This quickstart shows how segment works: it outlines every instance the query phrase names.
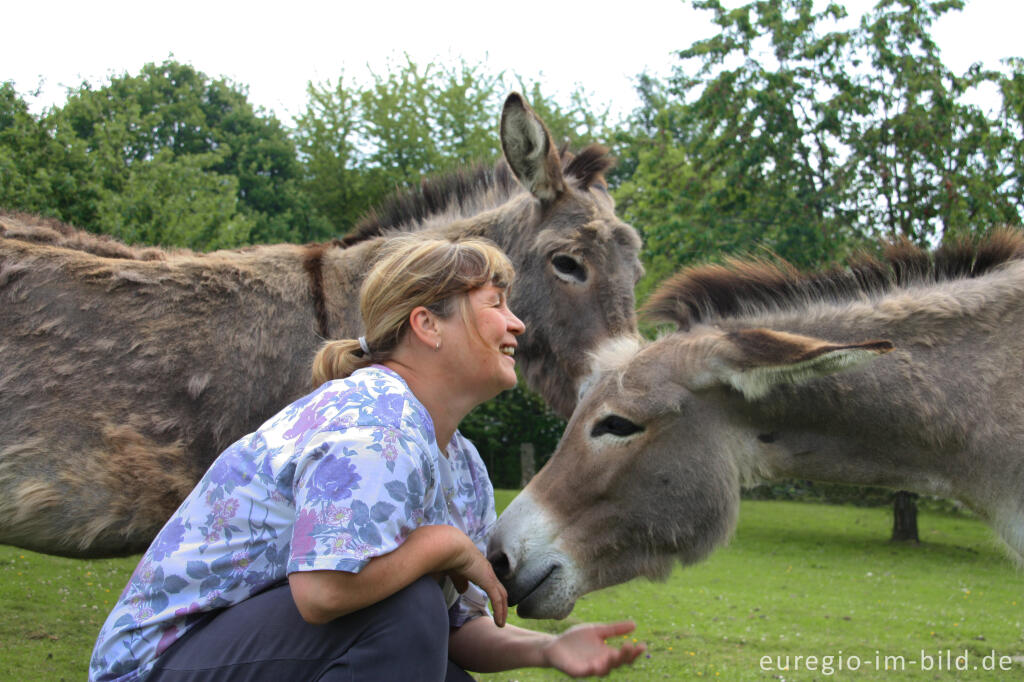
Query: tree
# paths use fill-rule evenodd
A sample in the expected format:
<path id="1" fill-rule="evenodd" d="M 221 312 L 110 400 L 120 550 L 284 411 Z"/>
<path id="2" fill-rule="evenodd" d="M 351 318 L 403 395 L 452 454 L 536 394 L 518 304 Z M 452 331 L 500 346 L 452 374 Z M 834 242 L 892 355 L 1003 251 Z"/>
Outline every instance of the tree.
<path id="1" fill-rule="evenodd" d="M 296 118 L 296 137 L 298 148 L 306 170 L 303 186 L 318 212 L 328 220 L 335 234 L 345 234 L 374 201 L 370 195 L 368 177 L 358 166 L 359 160 L 356 142 L 359 133 L 360 119 L 358 91 L 346 85 L 344 77 L 339 77 L 336 82 L 317 85 L 307 84 L 308 102 L 305 111 Z"/>
<path id="2" fill-rule="evenodd" d="M 45 118 L 45 123 L 72 160 L 87 158 L 89 174 L 82 173 L 77 163 L 67 170 L 81 190 L 78 200 L 62 208 L 61 217 L 87 230 L 110 233 L 130 241 L 144 235 L 153 243 L 207 249 L 253 242 L 306 241 L 327 236 L 327 222 L 318 217 L 298 187 L 303 173 L 290 135 L 275 118 L 251 107 L 244 89 L 223 79 L 212 80 L 192 67 L 169 60 L 160 65 L 147 64 L 137 76 L 123 75 L 96 89 L 88 82 L 69 92 L 68 103 Z M 172 203 L 185 212 L 174 225 L 165 225 L 159 221 L 172 215 L 171 211 L 137 210 L 131 203 L 152 190 L 142 186 L 146 182 L 162 183 L 157 195 L 149 194 L 150 198 Z M 234 206 L 228 206 L 226 188 L 232 189 Z M 104 226 L 102 220 L 114 218 L 114 225 Z M 200 215 L 211 208 L 214 215 Z"/>
<path id="3" fill-rule="evenodd" d="M 145 163 L 132 164 L 118 192 L 106 192 L 97 207 L 97 217 L 106 234 L 113 235 L 128 243 L 185 245 L 207 250 L 236 247 L 250 243 L 254 221 L 238 210 L 238 179 L 232 175 L 222 175 L 211 170 L 220 160 L 216 155 L 192 154 L 175 158 L 169 149 L 161 149 Z"/>
<path id="4" fill-rule="evenodd" d="M 35 171 L 40 157 L 44 156 L 49 141 L 43 130 L 29 112 L 27 103 L 18 95 L 11 82 L 0 83 L 0 205 L 25 210 L 35 210 L 45 204 L 46 193 L 45 188 L 39 186 Z"/>
<path id="5" fill-rule="evenodd" d="M 1002 123 L 1002 163 L 1007 179 L 1006 194 L 1014 199 L 1017 215 L 1024 215 L 1024 57 L 1007 58 L 1006 62 L 1010 72 L 1000 78 L 999 86 L 1002 97 L 1002 105 L 1000 113 L 1000 119 Z"/>
<path id="6" fill-rule="evenodd" d="M 963 1 L 885 0 L 863 18 L 850 43 L 856 58 L 870 67 L 855 81 L 857 99 L 844 114 L 850 131 L 844 137 L 851 154 L 847 164 L 851 178 L 850 203 L 866 231 L 882 231 L 892 237 L 906 237 L 920 244 L 939 241 L 946 236 L 964 235 L 992 225 L 1020 221 L 1019 204 L 1006 190 L 1015 169 L 1007 165 L 1003 150 L 1012 137 L 1007 135 L 1001 120 L 988 117 L 978 106 L 966 102 L 966 95 L 982 85 L 999 83 L 1000 75 L 975 65 L 959 76 L 943 64 L 939 50 L 928 31 L 933 22 L 948 11 L 963 9 Z"/>
<path id="7" fill-rule="evenodd" d="M 364 86 L 346 83 L 344 74 L 335 81 L 307 87 L 309 102 L 305 111 L 296 119 L 299 148 L 308 169 L 305 186 L 319 211 L 330 219 L 337 234 L 345 234 L 357 219 L 395 190 L 418 182 L 424 176 L 495 157 L 494 114 L 491 107 L 497 92 L 497 77 L 486 76 L 464 63 L 458 68 L 447 69 L 429 65 L 422 69 L 407 57 L 405 63 L 382 75 L 371 73 L 371 82 Z"/>
<path id="8" fill-rule="evenodd" d="M 0 207 L 61 217 L 61 208 L 69 186 L 76 184 L 67 169 L 71 164 L 66 163 L 62 147 L 49 133 L 45 125 L 30 113 L 28 104 L 16 91 L 12 83 L 0 83 Z"/>
<path id="9" fill-rule="evenodd" d="M 700 60 L 695 75 L 679 66 L 664 85 L 645 80 L 641 93 L 657 112 L 640 120 L 634 132 L 639 154 L 637 172 L 621 197 L 627 216 L 646 211 L 645 236 L 649 244 L 683 243 L 659 270 L 697 258 L 707 259 L 763 246 L 802 266 L 838 257 L 852 235 L 850 215 L 842 211 L 842 189 L 837 147 L 836 102 L 823 94 L 823 75 L 839 72 L 845 37 L 832 33 L 821 33 L 818 25 L 842 14 L 842 9 L 832 4 L 815 14 L 812 1 L 757 2 L 729 11 L 715 0 L 694 2 L 695 6 L 713 11 L 720 33 L 679 52 L 685 62 Z M 650 258 L 665 257 L 665 253 L 649 246 Z M 669 196 L 660 191 L 667 182 L 675 185 Z M 638 191 L 652 201 L 638 200 Z"/>
<path id="10" fill-rule="evenodd" d="M 341 76 L 333 81 L 308 85 L 308 105 L 296 121 L 296 135 L 301 157 L 308 170 L 304 187 L 320 213 L 329 217 L 336 234 L 344 234 L 368 210 L 396 190 L 419 182 L 423 177 L 479 163 L 493 163 L 499 156 L 497 133 L 502 98 L 513 88 L 504 74 L 490 74 L 463 61 L 454 66 L 435 65 L 419 66 L 408 56 L 403 63 L 394 65 L 384 74 L 371 73 L 369 83 L 362 84 Z M 595 133 L 603 130 L 605 116 L 592 114 L 583 95 L 576 91 L 565 108 L 543 93 L 538 84 L 518 79 L 514 87 L 523 91 L 559 141 L 571 146 L 592 141 Z"/>
<path id="11" fill-rule="evenodd" d="M 663 83 L 647 77 L 640 82 L 646 108 L 634 115 L 625 138 L 631 171 L 616 192 L 625 217 L 644 229 L 647 265 L 653 281 L 683 264 L 763 247 L 802 267 L 838 260 L 876 235 L 906 236 L 922 244 L 1008 222 L 1020 223 L 1019 163 L 1011 159 L 1019 134 L 1008 128 L 1007 117 L 990 117 L 966 100 L 969 92 L 985 84 L 1001 84 L 1008 102 L 1013 100 L 1016 81 L 976 66 L 958 76 L 945 67 L 928 31 L 935 18 L 964 4 L 958 0 L 884 0 L 854 28 L 838 31 L 837 24 L 847 13 L 835 2 L 819 8 L 813 0 L 761 0 L 728 10 L 717 0 L 694 0 L 695 7 L 711 11 L 721 32 L 680 51 L 682 65 Z"/>

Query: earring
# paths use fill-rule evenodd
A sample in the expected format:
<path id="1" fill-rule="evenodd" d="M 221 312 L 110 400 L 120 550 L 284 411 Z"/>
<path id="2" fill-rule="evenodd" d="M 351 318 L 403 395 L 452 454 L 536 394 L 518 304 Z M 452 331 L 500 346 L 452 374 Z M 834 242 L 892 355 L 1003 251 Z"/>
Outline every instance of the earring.
<path id="1" fill-rule="evenodd" d="M 439 351 L 441 346 L 441 345 L 440 341 L 437 341 L 435 347 L 435 351 Z"/>

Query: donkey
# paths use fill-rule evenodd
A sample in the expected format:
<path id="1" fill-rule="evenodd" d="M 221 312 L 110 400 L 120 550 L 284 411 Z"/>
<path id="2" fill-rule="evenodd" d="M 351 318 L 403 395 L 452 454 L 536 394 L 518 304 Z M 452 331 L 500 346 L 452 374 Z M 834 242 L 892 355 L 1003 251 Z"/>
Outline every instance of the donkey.
<path id="1" fill-rule="evenodd" d="M 429 181 L 371 214 L 344 240 L 306 246 L 282 244 L 206 253 L 133 248 L 48 224 L 35 229 L 8 215 L 0 243 L 0 529 L 0 542 L 48 553 L 76 557 L 118 556 L 142 551 L 219 452 L 310 388 L 310 361 L 325 337 L 353 337 L 361 333 L 356 292 L 379 249 L 393 233 L 416 231 L 453 239 L 469 234 L 490 238 L 508 253 L 519 273 L 509 303 L 527 324 L 516 353 L 525 379 L 556 410 L 567 416 L 575 405 L 580 379 L 588 373 L 588 352 L 603 340 L 636 333 L 633 288 L 641 273 L 638 233 L 616 217 L 603 175 L 611 163 L 605 148 L 592 145 L 576 155 L 558 152 L 546 127 L 520 95 L 512 93 L 504 104 L 499 132 L 505 161 Z"/>
<path id="2" fill-rule="evenodd" d="M 731 534 L 736 524 L 741 486 L 787 477 L 909 490 L 959 499 L 993 525 L 1018 560 L 1024 550 L 1024 394 L 1024 236 L 1003 231 L 977 247 L 961 246 L 930 254 L 904 244 L 891 246 L 885 260 L 861 258 L 847 269 L 803 275 L 781 262 L 739 261 L 684 270 L 661 286 L 642 310 L 646 317 L 674 323 L 679 329 L 652 342 L 613 340 L 599 350 L 593 378 L 552 458 L 499 518 L 487 553 L 521 616 L 564 618 L 581 594 L 640 576 L 664 578 L 676 557 L 685 565 L 702 559 Z"/>

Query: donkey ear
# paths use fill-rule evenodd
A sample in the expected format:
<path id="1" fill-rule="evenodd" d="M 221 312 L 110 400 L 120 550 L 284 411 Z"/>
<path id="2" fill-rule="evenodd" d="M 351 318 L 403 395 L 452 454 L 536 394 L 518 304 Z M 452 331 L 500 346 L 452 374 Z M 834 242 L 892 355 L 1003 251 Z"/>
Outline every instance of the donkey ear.
<path id="1" fill-rule="evenodd" d="M 748 400 L 760 399 L 776 386 L 798 383 L 858 366 L 894 349 L 891 341 L 877 340 L 851 344 L 834 344 L 821 339 L 765 329 L 749 329 L 726 334 L 729 349 L 716 373 L 718 379 L 741 391 Z"/>
<path id="2" fill-rule="evenodd" d="M 545 202 L 551 202 L 565 190 L 565 184 L 561 168 L 561 159 L 553 140 L 545 125 L 519 93 L 511 93 L 506 100 L 503 109 L 500 127 L 500 137 L 504 155 L 515 176 L 535 197 Z"/>

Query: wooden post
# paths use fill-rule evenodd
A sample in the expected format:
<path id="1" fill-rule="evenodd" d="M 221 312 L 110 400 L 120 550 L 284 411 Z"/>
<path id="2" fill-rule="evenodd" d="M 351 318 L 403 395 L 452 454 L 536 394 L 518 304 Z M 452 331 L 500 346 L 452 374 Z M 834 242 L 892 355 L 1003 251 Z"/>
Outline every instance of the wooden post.
<path id="1" fill-rule="evenodd" d="M 524 488 L 536 473 L 535 450 L 533 443 L 522 443 L 520 449 L 521 471 L 521 479 L 520 488 Z"/>

